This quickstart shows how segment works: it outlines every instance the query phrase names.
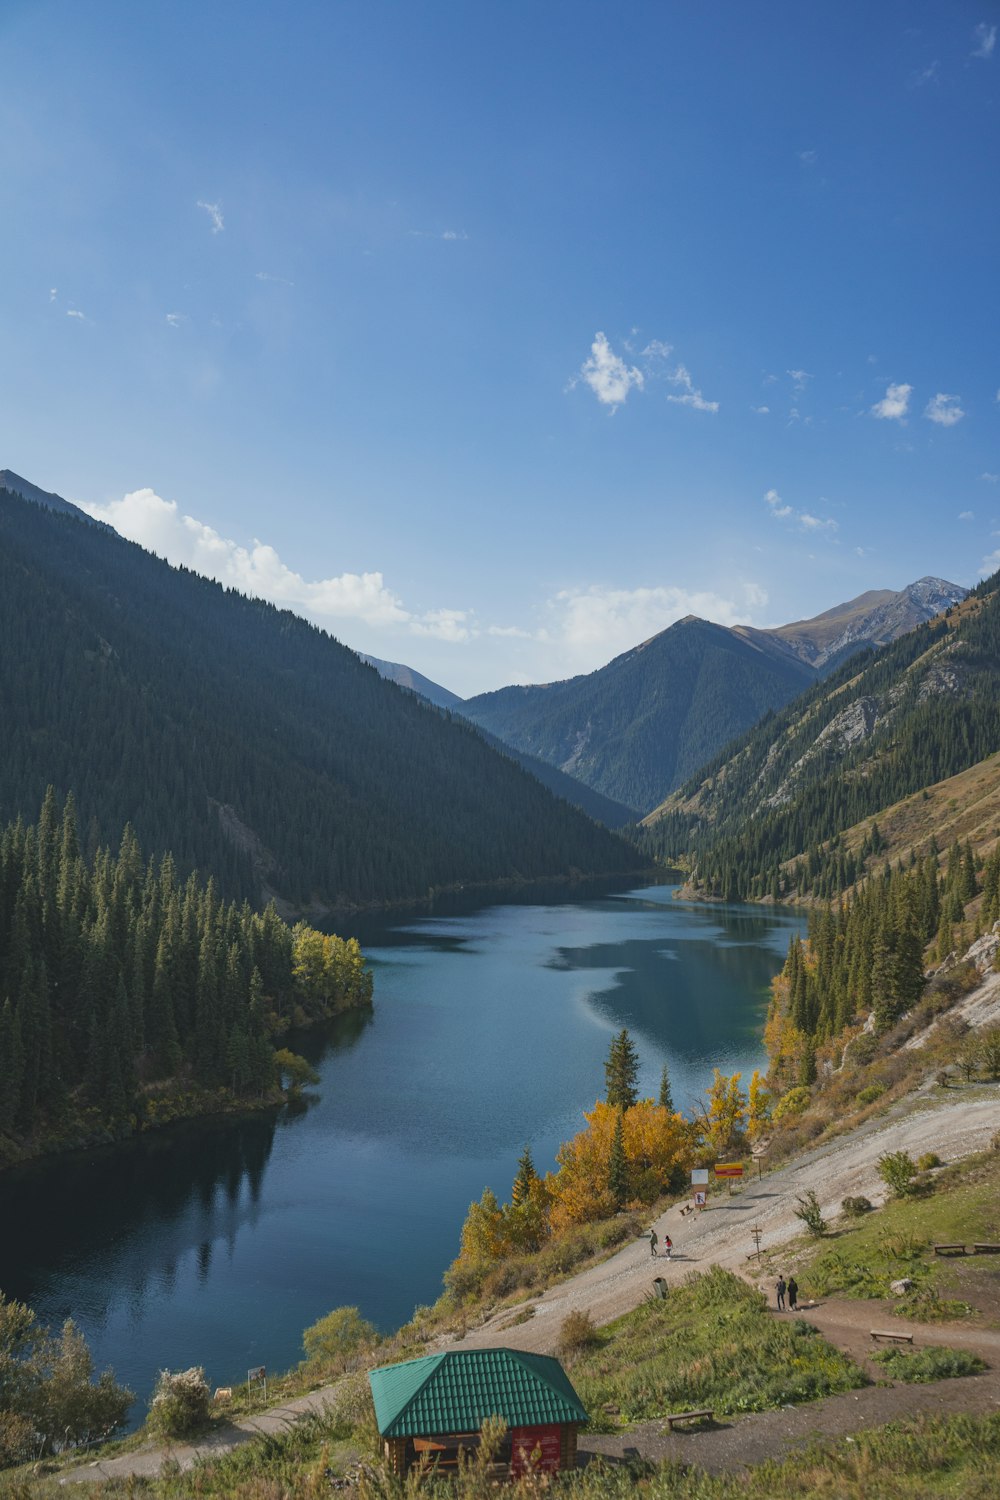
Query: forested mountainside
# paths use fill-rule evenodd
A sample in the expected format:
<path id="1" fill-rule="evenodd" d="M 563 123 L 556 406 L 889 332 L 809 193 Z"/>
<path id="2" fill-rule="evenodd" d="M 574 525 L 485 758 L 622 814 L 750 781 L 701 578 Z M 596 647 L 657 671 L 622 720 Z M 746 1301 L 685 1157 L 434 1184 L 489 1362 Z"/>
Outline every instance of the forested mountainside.
<path id="1" fill-rule="evenodd" d="M 262 914 L 221 900 L 215 882 L 180 881 L 171 855 L 146 862 L 132 829 L 125 829 L 116 856 L 101 848 L 90 861 L 83 857 L 72 795 L 61 808 L 50 789 L 36 824 L 13 823 L 0 832 L 0 1158 L 21 1153 L 30 1137 L 49 1145 L 106 1130 L 120 1135 L 154 1122 L 165 1102 L 162 1091 L 142 1085 L 172 1081 L 238 1097 L 274 1095 L 282 1061 L 271 1040 L 284 1029 L 371 1002 L 371 984 L 357 942 L 323 935 L 301 924 L 292 931 L 270 906 Z"/>
<path id="2" fill-rule="evenodd" d="M 862 839 L 844 839 L 848 831 L 909 796 L 931 799 L 934 784 L 966 770 L 1000 750 L 1000 573 L 982 582 L 964 602 L 864 659 L 854 658 L 785 708 L 767 718 L 715 758 L 646 820 L 646 848 L 669 860 L 684 856 L 692 862 L 696 881 L 707 892 L 735 899 L 808 893 L 830 895 L 854 882 L 882 847 L 877 822 Z"/>
<path id="3" fill-rule="evenodd" d="M 546 760 L 609 797 L 646 812 L 720 748 L 771 709 L 784 704 L 813 679 L 813 671 L 783 647 L 740 639 L 727 629 L 690 616 L 592 674 L 545 686 L 510 687 L 465 701 L 461 712 L 517 749 Z"/>
<path id="4" fill-rule="evenodd" d="M 494 753 L 471 727 L 443 716 L 392 685 L 326 634 L 293 615 L 167 564 L 111 533 L 0 492 L 0 817 L 33 816 L 49 783 L 76 796 L 88 852 L 131 822 L 146 850 L 172 853 L 180 870 L 214 875 L 226 897 L 281 898 L 291 911 L 422 898 L 435 886 L 631 869 L 642 864 L 634 849 L 550 794 L 509 760 Z"/>
<path id="5" fill-rule="evenodd" d="M 2 469 L 0 473 L 0 489 L 5 489 L 27 501 L 61 513 L 70 515 L 93 526 L 98 526 L 105 530 L 112 529 L 88 516 L 76 506 L 54 493 L 45 491 L 8 469 Z"/>
<path id="6" fill-rule="evenodd" d="M 636 821 L 637 810 L 603 796 L 582 782 L 537 757 L 516 749 L 478 725 L 478 733 L 498 752 L 513 760 L 555 795 L 584 811 L 588 816 L 610 828 L 621 828 Z M 413 669 L 402 664 L 386 662 L 359 652 L 363 661 L 376 668 L 381 676 L 413 692 L 438 708 L 463 716 L 463 700 Z"/>

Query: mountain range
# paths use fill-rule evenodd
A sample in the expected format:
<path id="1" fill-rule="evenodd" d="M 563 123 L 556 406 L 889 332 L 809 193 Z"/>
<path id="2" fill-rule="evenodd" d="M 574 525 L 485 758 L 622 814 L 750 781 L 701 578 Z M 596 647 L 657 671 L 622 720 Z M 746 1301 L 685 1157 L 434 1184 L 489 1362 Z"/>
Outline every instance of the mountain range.
<path id="1" fill-rule="evenodd" d="M 855 652 L 895 639 L 965 597 L 965 589 L 936 578 L 924 578 L 899 591 L 874 591 L 807 620 L 765 631 L 746 626 L 726 627 L 688 616 L 592 673 L 551 684 L 504 688 L 465 701 L 458 710 L 514 748 L 547 761 L 610 797 L 647 812 L 768 711 L 781 708 Z"/>
<path id="2" fill-rule="evenodd" d="M 35 816 L 49 782 L 61 796 L 73 791 L 90 848 L 114 837 L 130 821 L 147 851 L 171 851 L 180 869 L 212 874 L 225 895 L 265 901 L 273 895 L 289 914 L 421 898 L 441 886 L 640 869 L 644 862 L 634 848 L 546 790 L 506 755 L 497 754 L 472 727 L 401 691 L 330 636 L 290 613 L 169 565 L 41 492 L 36 504 L 5 488 L 0 500 L 0 819 Z"/>
<path id="3" fill-rule="evenodd" d="M 913 810 L 904 818 L 899 807 L 906 799 L 927 803 L 934 787 L 982 764 L 982 770 L 952 795 L 939 797 L 939 809 L 961 795 L 969 801 L 968 829 L 982 822 L 982 807 L 991 805 L 1000 766 L 991 760 L 1000 748 L 1000 573 L 978 585 L 965 600 L 876 651 L 851 658 L 784 709 L 768 716 L 696 773 L 646 818 L 646 847 L 663 858 L 686 857 L 704 891 L 733 898 L 803 894 L 831 895 L 851 884 L 883 856 L 883 836 L 872 826 L 890 809 L 894 827 L 908 827 L 915 847 L 931 825 Z"/>

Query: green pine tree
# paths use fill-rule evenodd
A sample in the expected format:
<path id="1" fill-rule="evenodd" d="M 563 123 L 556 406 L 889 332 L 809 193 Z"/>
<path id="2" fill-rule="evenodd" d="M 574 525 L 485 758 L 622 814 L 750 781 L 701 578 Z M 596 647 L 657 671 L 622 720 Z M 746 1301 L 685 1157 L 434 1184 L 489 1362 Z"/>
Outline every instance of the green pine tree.
<path id="1" fill-rule="evenodd" d="M 627 1029 L 623 1029 L 613 1040 L 605 1067 L 606 1099 L 609 1104 L 620 1109 L 632 1108 L 638 1101 L 637 1085 L 639 1064 L 638 1055 Z"/>

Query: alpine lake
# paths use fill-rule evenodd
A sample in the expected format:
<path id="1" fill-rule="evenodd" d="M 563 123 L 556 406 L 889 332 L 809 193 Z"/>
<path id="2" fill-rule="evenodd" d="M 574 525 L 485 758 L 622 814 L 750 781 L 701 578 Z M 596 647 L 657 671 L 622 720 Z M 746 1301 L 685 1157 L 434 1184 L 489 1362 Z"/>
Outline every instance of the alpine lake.
<path id="1" fill-rule="evenodd" d="M 353 925 L 375 975 L 375 1008 L 287 1040 L 317 1068 L 322 1082 L 301 1103 L 277 1111 L 187 1123 L 117 1146 L 75 1153 L 0 1175 L 0 1288 L 54 1326 L 71 1316 L 88 1339 L 99 1370 L 108 1365 L 140 1396 L 132 1415 L 139 1421 L 159 1369 L 204 1365 L 211 1385 L 245 1381 L 248 1368 L 286 1369 L 302 1358 L 301 1331 L 331 1309 L 348 1303 L 385 1330 L 407 1321 L 416 1305 L 436 1300 L 469 1204 L 489 1185 L 504 1200 L 526 1142 L 540 1172 L 552 1168 L 557 1147 L 584 1126 L 583 1114 L 603 1092 L 603 1066 L 613 1034 L 627 1026 L 641 1056 L 640 1094 L 656 1097 L 663 1063 L 669 1067 L 675 1106 L 687 1113 L 711 1080 L 713 1067 L 748 1074 L 764 1062 L 761 1035 L 770 984 L 804 918 L 791 909 L 677 902 L 675 885 L 662 884 L 635 889 L 587 886 L 583 895 L 537 888 L 487 904 L 460 896 L 419 915 L 357 919 Z"/>

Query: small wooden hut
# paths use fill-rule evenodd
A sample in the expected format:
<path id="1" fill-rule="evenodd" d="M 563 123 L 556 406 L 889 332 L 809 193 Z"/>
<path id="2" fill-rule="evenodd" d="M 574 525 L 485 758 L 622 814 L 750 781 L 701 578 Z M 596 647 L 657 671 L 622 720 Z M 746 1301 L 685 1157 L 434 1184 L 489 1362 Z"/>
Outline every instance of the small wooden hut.
<path id="1" fill-rule="evenodd" d="M 453 1350 L 376 1369 L 369 1374 L 378 1427 L 384 1441 L 387 1462 L 395 1474 L 405 1475 L 411 1465 L 426 1458 L 445 1470 L 457 1467 L 462 1453 L 473 1454 L 479 1446 L 482 1425 L 490 1418 L 503 1418 L 508 1431 L 497 1459 L 513 1476 L 530 1470 L 547 1473 L 576 1467 L 577 1431 L 588 1417 L 560 1362 L 555 1358 L 508 1348 Z"/>

